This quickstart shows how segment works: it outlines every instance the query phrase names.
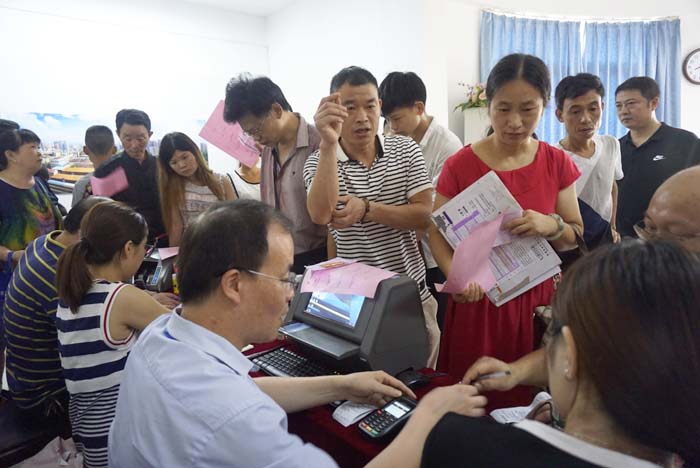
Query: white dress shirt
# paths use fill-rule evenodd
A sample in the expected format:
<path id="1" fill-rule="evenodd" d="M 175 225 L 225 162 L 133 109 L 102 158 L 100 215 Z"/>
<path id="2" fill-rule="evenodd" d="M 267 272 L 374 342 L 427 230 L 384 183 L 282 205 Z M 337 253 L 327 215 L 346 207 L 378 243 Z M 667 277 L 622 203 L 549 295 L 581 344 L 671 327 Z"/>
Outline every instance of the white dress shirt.
<path id="1" fill-rule="evenodd" d="M 243 354 L 224 338 L 181 317 L 175 311 L 157 319 L 143 331 L 128 360 L 120 390 L 116 413 L 109 437 L 109 466 L 113 468 L 164 467 L 337 467 L 330 455 L 287 432 L 287 416 L 283 409 L 257 386 L 248 374 L 253 365 Z"/>

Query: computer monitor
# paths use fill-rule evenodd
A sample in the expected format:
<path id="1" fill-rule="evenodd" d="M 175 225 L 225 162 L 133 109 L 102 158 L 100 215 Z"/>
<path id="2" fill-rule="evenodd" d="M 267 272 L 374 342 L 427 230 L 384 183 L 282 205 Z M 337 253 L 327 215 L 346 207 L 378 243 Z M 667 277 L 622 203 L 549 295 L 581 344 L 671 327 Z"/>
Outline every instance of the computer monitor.
<path id="1" fill-rule="evenodd" d="M 322 356 L 331 358 L 330 364 L 336 363 L 346 370 L 379 369 L 392 373 L 396 373 L 409 367 L 424 368 L 428 356 L 427 335 L 421 301 L 416 282 L 407 276 L 401 275 L 380 282 L 373 298 L 319 291 L 295 294 L 284 324 L 280 331 L 303 347 L 320 352 Z"/>
<path id="2" fill-rule="evenodd" d="M 329 320 L 354 329 L 360 316 L 365 299 L 364 296 L 345 294 L 339 294 L 328 292 L 313 292 L 304 312 L 320 318 Z"/>

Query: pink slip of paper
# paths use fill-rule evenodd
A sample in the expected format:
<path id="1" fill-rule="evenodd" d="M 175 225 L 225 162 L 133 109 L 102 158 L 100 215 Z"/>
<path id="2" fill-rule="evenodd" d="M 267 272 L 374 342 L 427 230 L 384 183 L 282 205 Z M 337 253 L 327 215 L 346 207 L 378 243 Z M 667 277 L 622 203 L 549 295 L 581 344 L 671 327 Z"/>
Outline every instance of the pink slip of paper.
<path id="1" fill-rule="evenodd" d="M 370 298 L 374 298 L 378 284 L 383 280 L 396 276 L 396 273 L 367 265 L 357 262 L 334 268 L 319 270 L 312 270 L 307 272 L 301 286 L 301 292 L 328 292 L 338 294 L 348 294 L 364 296 Z"/>
<path id="2" fill-rule="evenodd" d="M 102 178 L 99 178 L 92 176 L 90 180 L 93 195 L 100 196 L 111 197 L 116 194 L 123 191 L 128 188 L 128 182 L 125 170 L 121 167 L 119 167 L 107 176 Z"/>
<path id="3" fill-rule="evenodd" d="M 436 291 L 446 293 L 462 293 L 469 283 L 475 282 L 481 286 L 484 291 L 490 290 L 497 281 L 490 267 L 489 257 L 502 223 L 504 215 L 499 215 L 498 217 L 479 226 L 460 242 L 453 255 L 452 266 L 446 282 L 442 284 L 436 284 Z"/>
<path id="4" fill-rule="evenodd" d="M 245 134 L 239 124 L 230 124 L 224 121 L 223 117 L 224 101 L 222 100 L 218 104 L 200 132 L 199 136 L 247 166 L 254 166 L 257 162 L 260 153 L 256 147 L 254 140 Z"/>
<path id="5" fill-rule="evenodd" d="M 179 251 L 179 247 L 169 247 L 165 248 L 159 248 L 158 251 L 159 259 L 161 260 L 165 260 L 174 256 L 178 255 Z"/>

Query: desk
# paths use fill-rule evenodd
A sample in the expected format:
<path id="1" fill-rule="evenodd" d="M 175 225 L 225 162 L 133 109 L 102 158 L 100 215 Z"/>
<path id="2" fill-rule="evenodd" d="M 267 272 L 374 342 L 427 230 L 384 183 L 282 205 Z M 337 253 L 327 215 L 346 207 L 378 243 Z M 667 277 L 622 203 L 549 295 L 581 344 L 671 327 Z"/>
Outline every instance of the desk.
<path id="1" fill-rule="evenodd" d="M 315 445 L 330 454 L 342 468 L 362 467 L 386 447 L 386 442 L 378 442 L 362 436 L 356 424 L 344 427 L 332 418 L 334 408 L 329 405 L 325 405 L 289 415 L 289 432 L 297 435 L 307 442 Z M 419 399 L 434 388 L 453 384 L 458 382 L 454 378 L 447 376 L 435 378 L 428 384 L 415 390 Z M 270 343 L 257 345 L 245 354 L 253 354 L 286 344 L 293 348 L 293 344 L 282 340 L 278 340 Z M 265 375 L 261 373 L 250 374 L 255 377 Z M 432 370 L 424 369 L 424 373 L 432 373 Z"/>

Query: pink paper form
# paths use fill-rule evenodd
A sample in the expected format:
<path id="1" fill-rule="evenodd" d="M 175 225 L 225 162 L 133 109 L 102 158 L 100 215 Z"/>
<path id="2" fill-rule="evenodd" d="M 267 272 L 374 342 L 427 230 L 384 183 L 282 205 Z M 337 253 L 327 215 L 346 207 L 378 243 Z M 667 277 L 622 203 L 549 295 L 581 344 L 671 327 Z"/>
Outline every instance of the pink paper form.
<path id="1" fill-rule="evenodd" d="M 327 292 L 338 294 L 351 294 L 364 296 L 370 298 L 374 298 L 378 284 L 383 280 L 396 276 L 396 273 L 367 265 L 357 262 L 334 268 L 326 269 L 310 269 L 305 276 L 301 288 L 301 293 L 318 291 Z"/>
<path id="2" fill-rule="evenodd" d="M 239 124 L 230 124 L 224 121 L 223 117 L 224 101 L 221 100 L 198 135 L 204 139 L 247 166 L 255 166 L 260 153 L 256 147 L 254 140 L 245 134 Z"/>
<path id="3" fill-rule="evenodd" d="M 451 269 L 446 282 L 442 284 L 436 284 L 437 292 L 461 294 L 469 283 L 475 282 L 481 286 L 484 291 L 490 290 L 496 284 L 496 279 L 490 267 L 489 257 L 502 223 L 504 215 L 500 215 L 495 219 L 480 225 L 461 241 L 454 252 Z"/>
<path id="4" fill-rule="evenodd" d="M 100 196 L 110 197 L 128 188 L 128 182 L 125 170 L 121 167 L 120 166 L 107 176 L 102 178 L 99 178 L 92 176 L 90 180 L 93 195 Z"/>

